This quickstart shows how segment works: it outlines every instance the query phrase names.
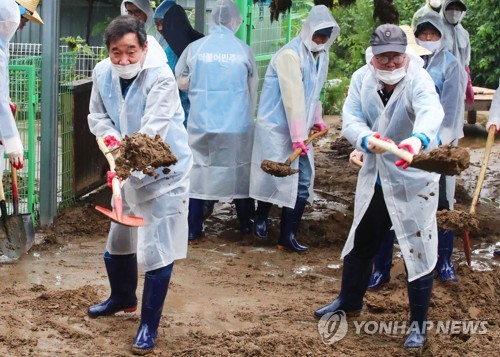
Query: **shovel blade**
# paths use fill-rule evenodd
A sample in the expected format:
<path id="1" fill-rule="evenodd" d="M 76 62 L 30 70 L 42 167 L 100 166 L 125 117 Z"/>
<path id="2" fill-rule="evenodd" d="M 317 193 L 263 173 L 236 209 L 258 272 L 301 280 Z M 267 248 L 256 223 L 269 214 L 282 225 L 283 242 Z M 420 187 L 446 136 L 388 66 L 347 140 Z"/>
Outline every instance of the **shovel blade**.
<path id="1" fill-rule="evenodd" d="M 16 215 L 12 216 L 8 216 L 6 222 L 6 227 L 2 227 L 0 234 L 0 248 L 5 256 L 11 259 L 17 259 L 23 254 L 27 251 L 27 238 L 24 232 L 24 225 L 22 217 Z"/>
<path id="2" fill-rule="evenodd" d="M 144 219 L 141 217 L 134 216 L 128 215 L 123 215 L 122 214 L 120 218 L 118 218 L 116 213 L 108 209 L 101 206 L 95 206 L 95 209 L 109 218 L 116 223 L 127 226 L 134 227 L 144 226 L 145 224 Z"/>

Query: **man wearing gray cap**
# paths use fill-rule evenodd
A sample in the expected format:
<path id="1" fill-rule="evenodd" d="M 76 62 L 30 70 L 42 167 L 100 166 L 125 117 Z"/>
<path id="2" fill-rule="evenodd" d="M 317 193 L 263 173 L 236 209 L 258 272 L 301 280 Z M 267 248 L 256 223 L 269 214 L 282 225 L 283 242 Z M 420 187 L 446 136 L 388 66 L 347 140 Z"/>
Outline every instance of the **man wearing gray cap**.
<path id="1" fill-rule="evenodd" d="M 437 136 L 444 114 L 431 77 L 423 68 L 423 61 L 418 55 L 427 51 L 414 43 L 409 44 L 403 30 L 395 25 L 386 24 L 378 27 L 373 33 L 366 54 L 367 64 L 355 72 L 352 77 L 347 98 L 343 108 L 343 134 L 363 155 L 363 166 L 358 176 L 353 224 L 342 253 L 344 260 L 340 293 L 332 303 L 315 311 L 315 317 L 320 317 L 342 310 L 349 316 L 360 315 L 373 266 L 373 259 L 386 235 L 392 227 L 398 240 L 407 270 L 410 313 L 409 335 L 404 344 L 404 348 L 421 348 L 425 340 L 427 313 L 432 290 L 432 272 L 437 260 L 437 230 L 436 217 L 439 175 L 412 168 L 392 154 L 372 145 L 367 138 L 374 137 L 394 141 L 400 147 L 416 155 L 421 149 L 431 149 L 437 147 Z"/>

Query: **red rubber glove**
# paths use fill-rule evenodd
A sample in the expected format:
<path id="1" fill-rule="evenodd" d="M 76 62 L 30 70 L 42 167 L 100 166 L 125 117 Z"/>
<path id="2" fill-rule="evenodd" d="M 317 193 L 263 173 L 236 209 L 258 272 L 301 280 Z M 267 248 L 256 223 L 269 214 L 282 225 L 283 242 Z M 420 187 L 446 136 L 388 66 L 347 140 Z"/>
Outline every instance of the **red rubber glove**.
<path id="1" fill-rule="evenodd" d="M 107 179 L 108 187 L 112 188 L 112 181 L 115 176 L 116 178 L 116 172 L 114 171 L 107 171 Z M 121 182 L 121 178 L 117 178 L 120 180 Z"/>
<path id="2" fill-rule="evenodd" d="M 312 128 L 313 133 L 317 133 L 329 128 L 327 126 L 325 123 L 319 122 L 321 123 L 315 123 Z"/>
<path id="3" fill-rule="evenodd" d="M 9 101 L 10 108 L 14 117 L 15 117 L 17 109 L 17 107 L 13 102 Z"/>
<path id="4" fill-rule="evenodd" d="M 468 79 L 467 81 L 466 94 L 465 102 L 468 104 L 473 104 L 474 102 L 474 90 L 472 84 L 470 72 L 470 70 L 468 66 L 466 66 L 465 69 L 467 73 Z"/>
<path id="5" fill-rule="evenodd" d="M 23 152 L 14 152 L 8 154 L 9 160 L 9 161 L 14 168 L 18 170 L 23 168 L 24 167 L 23 162 L 24 164 L 24 157 Z"/>
<path id="6" fill-rule="evenodd" d="M 414 155 L 418 154 L 422 146 L 422 141 L 417 137 L 413 136 L 402 141 L 398 146 L 398 148 L 407 150 L 407 151 L 413 155 Z M 396 161 L 395 165 L 404 169 L 406 169 L 409 167 L 409 163 L 405 160 L 401 159 Z"/>
<path id="7" fill-rule="evenodd" d="M 105 144 L 108 148 L 111 151 L 115 149 L 120 147 L 120 141 L 116 139 L 117 138 L 112 135 L 108 135 L 104 138 L 104 142 Z"/>
<path id="8" fill-rule="evenodd" d="M 306 156 L 310 148 L 309 147 L 304 145 L 304 142 L 294 142 L 293 145 L 293 149 L 294 151 L 299 148 L 303 149 L 302 150 L 302 153 L 301 151 L 300 156 Z"/>

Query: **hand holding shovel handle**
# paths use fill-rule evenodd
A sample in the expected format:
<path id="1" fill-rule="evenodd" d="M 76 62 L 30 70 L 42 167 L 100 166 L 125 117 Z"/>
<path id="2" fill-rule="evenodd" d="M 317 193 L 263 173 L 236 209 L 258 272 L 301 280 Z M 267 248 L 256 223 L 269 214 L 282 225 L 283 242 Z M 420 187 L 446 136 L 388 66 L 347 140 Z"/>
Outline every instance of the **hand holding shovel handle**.
<path id="1" fill-rule="evenodd" d="M 368 142 L 377 147 L 385 150 L 395 155 L 408 162 L 408 164 L 411 164 L 414 155 L 407 151 L 402 149 L 398 148 L 396 144 L 373 137 L 375 136 L 372 136 L 368 137 Z"/>
<path id="2" fill-rule="evenodd" d="M 305 146 L 309 145 L 314 139 L 321 137 L 327 134 L 328 133 L 328 129 L 324 129 L 324 130 L 311 134 L 304 142 Z M 285 163 L 291 164 L 297 157 L 301 154 L 302 150 L 301 148 L 297 148 L 290 156 Z"/>
<path id="3" fill-rule="evenodd" d="M 115 175 L 111 182 L 113 194 L 114 212 L 112 212 L 105 208 L 100 206 L 96 206 L 96 210 L 104 214 L 110 218 L 117 223 L 128 226 L 140 226 L 144 225 L 144 221 L 142 217 L 137 217 L 133 216 L 123 215 L 123 205 L 121 193 L 121 186 L 119 178 Z M 97 137 L 97 142 L 100 149 L 105 156 L 108 162 L 111 172 L 115 172 L 116 164 L 113 156 L 106 145 L 101 137 Z"/>

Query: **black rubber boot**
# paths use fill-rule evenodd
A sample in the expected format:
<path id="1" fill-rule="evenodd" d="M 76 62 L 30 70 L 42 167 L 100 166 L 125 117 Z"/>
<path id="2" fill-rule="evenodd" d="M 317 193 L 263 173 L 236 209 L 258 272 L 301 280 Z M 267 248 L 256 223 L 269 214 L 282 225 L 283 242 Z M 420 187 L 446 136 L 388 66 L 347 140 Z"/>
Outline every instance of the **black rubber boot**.
<path id="1" fill-rule="evenodd" d="M 362 309 L 364 296 L 366 292 L 372 269 L 372 259 L 360 259 L 349 254 L 344 257 L 343 266 L 341 286 L 341 290 L 337 298 L 331 303 L 318 309 L 314 313 L 315 317 L 319 318 L 328 313 L 343 310 L 347 316 L 358 316 Z"/>
<path id="2" fill-rule="evenodd" d="M 436 266 L 436 270 L 438 274 L 439 279 L 443 282 L 457 282 L 458 280 L 456 276 L 453 264 L 451 258 L 453 250 L 454 233 L 452 231 L 448 231 L 440 229 L 438 229 L 438 258 Z"/>
<path id="3" fill-rule="evenodd" d="M 277 248 L 280 250 L 284 250 L 284 249 L 299 253 L 303 253 L 307 251 L 308 247 L 299 244 L 296 239 L 297 234 L 298 230 L 305 207 L 307 200 L 303 199 L 297 198 L 294 210 L 287 207 L 282 208 L 280 231 L 280 236 Z"/>
<path id="4" fill-rule="evenodd" d="M 373 261 L 373 270 L 370 281 L 368 287 L 369 289 L 376 290 L 382 287 L 386 283 L 390 281 L 390 271 L 392 266 L 392 262 L 394 239 L 394 233 L 391 229 L 387 234 L 380 247 Z"/>
<path id="5" fill-rule="evenodd" d="M 200 199 L 190 198 L 189 201 L 188 224 L 188 240 L 193 241 L 203 236 L 203 213 L 205 201 Z"/>
<path id="6" fill-rule="evenodd" d="M 129 312 L 134 312 L 137 308 L 137 298 L 135 293 L 137 288 L 138 276 L 136 254 L 122 255 L 110 255 L 107 251 L 104 255 L 104 260 L 111 289 L 111 293 L 108 299 L 101 303 L 89 307 L 87 312 L 90 317 L 94 318 L 102 316 L 112 315 L 120 311 Z"/>
<path id="7" fill-rule="evenodd" d="M 419 348 L 423 347 L 426 338 L 427 324 L 427 316 L 429 304 L 432 292 L 433 282 L 432 272 L 414 281 L 408 283 L 408 293 L 410 309 L 410 333 L 404 344 L 404 348 L 408 349 L 413 348 Z"/>
<path id="8" fill-rule="evenodd" d="M 255 204 L 254 199 L 250 198 L 244 199 L 235 199 L 234 201 L 238 218 L 240 223 L 240 230 L 243 235 L 248 234 L 253 232 L 253 221 L 255 213 Z"/>
<path id="9" fill-rule="evenodd" d="M 266 239 L 268 235 L 268 223 L 269 225 L 268 218 L 269 212 L 272 207 L 272 203 L 262 201 L 258 201 L 255 216 L 253 229 L 254 235 L 258 238 L 262 239 Z"/>
<path id="10" fill-rule="evenodd" d="M 135 337 L 132 349 L 134 354 L 144 355 L 152 351 L 155 346 L 158 333 L 158 328 L 161 318 L 164 302 L 167 294 L 173 266 L 173 263 L 165 267 L 146 273 L 145 278 L 141 311 L 141 319 L 139 328 Z"/>

